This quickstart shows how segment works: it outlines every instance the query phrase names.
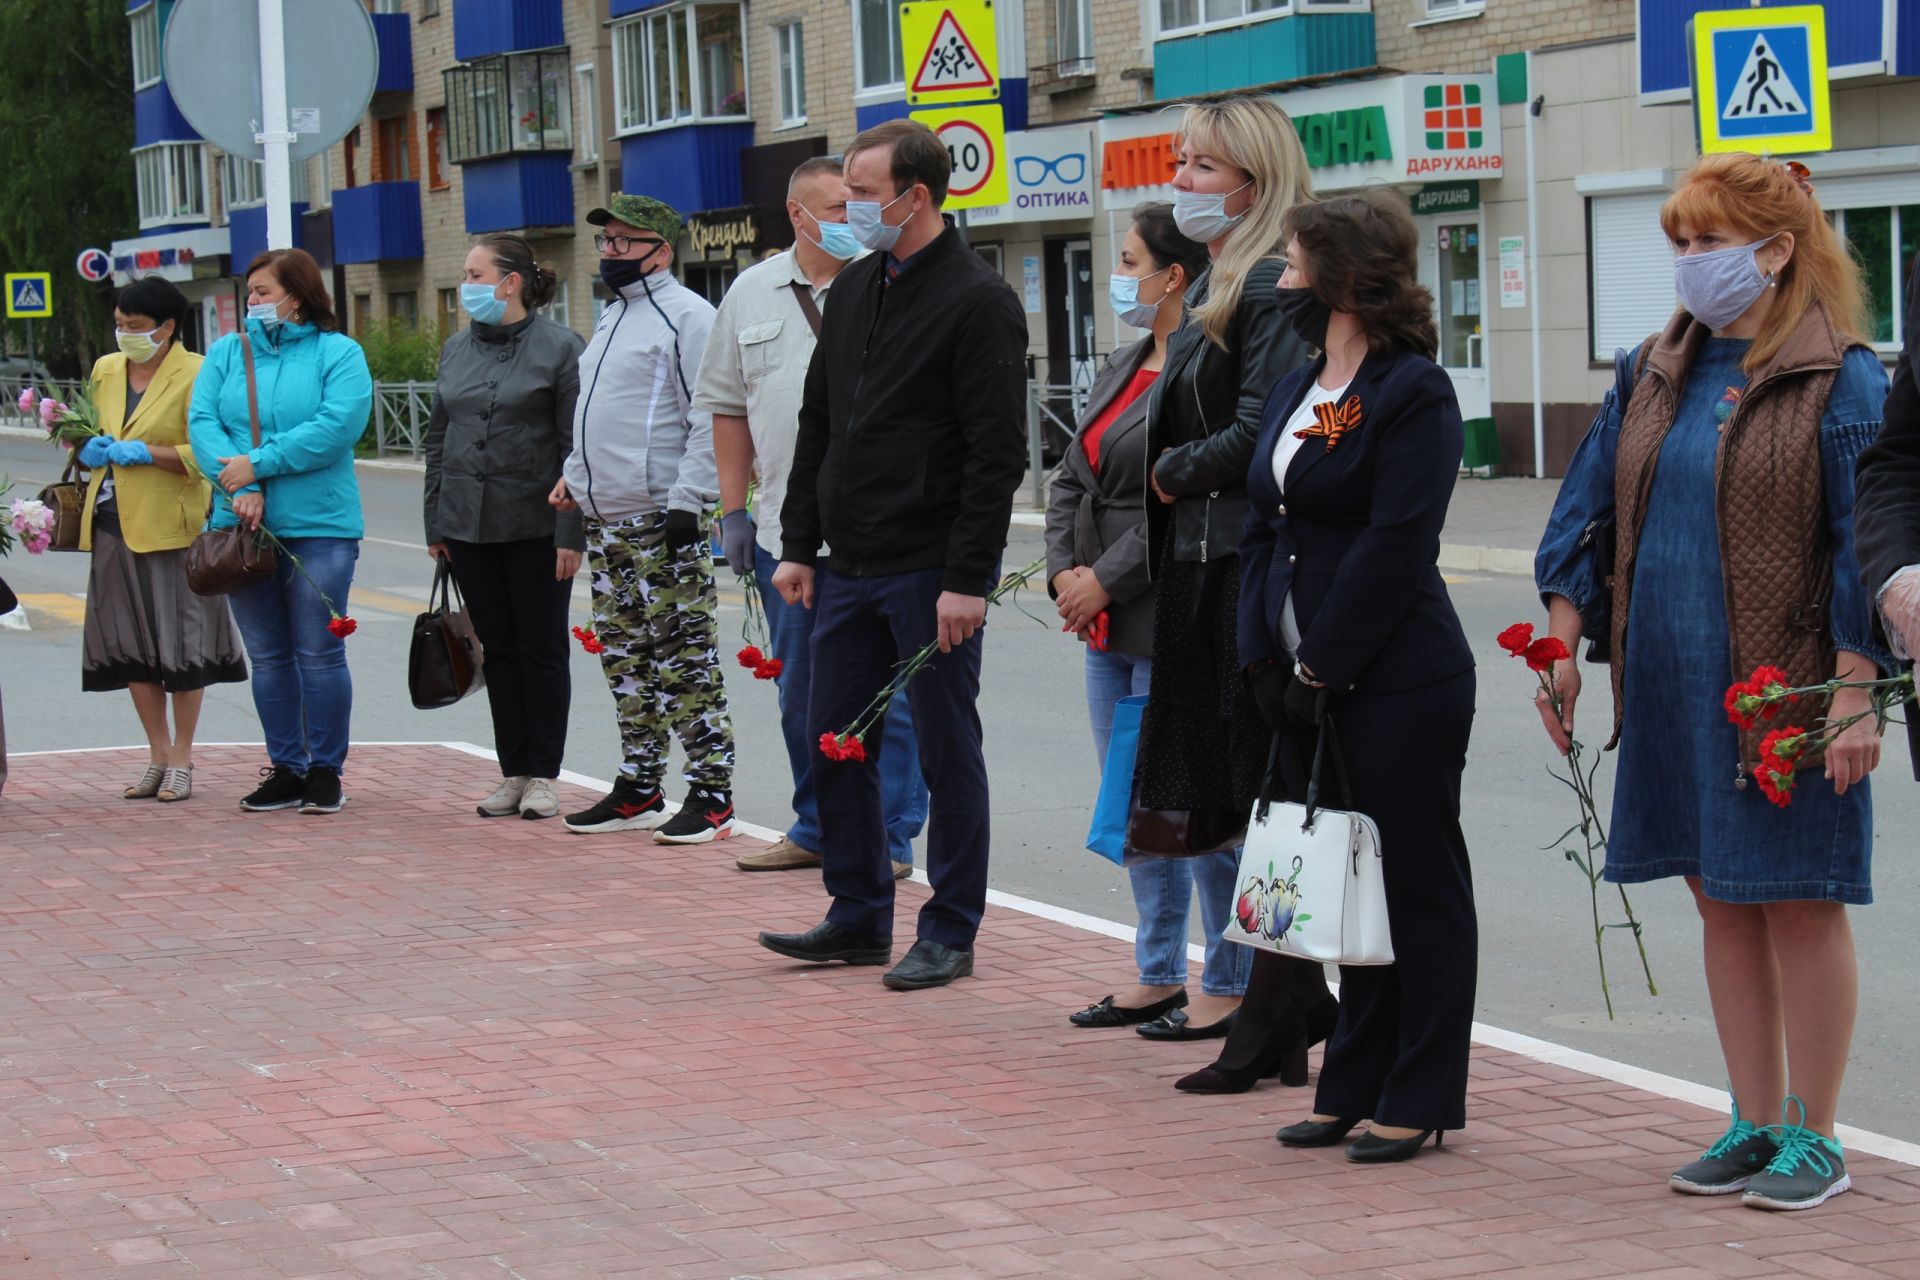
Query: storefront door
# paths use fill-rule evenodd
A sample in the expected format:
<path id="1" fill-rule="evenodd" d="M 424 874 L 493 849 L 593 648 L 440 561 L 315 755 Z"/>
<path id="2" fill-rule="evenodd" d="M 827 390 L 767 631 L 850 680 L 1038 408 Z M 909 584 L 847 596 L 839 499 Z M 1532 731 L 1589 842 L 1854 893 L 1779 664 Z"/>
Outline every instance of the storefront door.
<path id="1" fill-rule="evenodd" d="M 1469 419 L 1491 415 L 1486 336 L 1483 316 L 1486 299 L 1484 284 L 1484 236 L 1478 215 L 1454 213 L 1417 217 L 1421 230 L 1420 279 L 1435 296 L 1439 334 L 1439 363 L 1447 370 L 1453 382 L 1463 418 Z"/>
<path id="2" fill-rule="evenodd" d="M 1065 243 L 1066 278 L 1065 303 L 1067 313 L 1072 385 L 1078 388 L 1090 387 L 1099 366 L 1095 348 L 1095 330 L 1094 293 L 1092 285 L 1092 248 L 1090 240 L 1075 240 Z"/>

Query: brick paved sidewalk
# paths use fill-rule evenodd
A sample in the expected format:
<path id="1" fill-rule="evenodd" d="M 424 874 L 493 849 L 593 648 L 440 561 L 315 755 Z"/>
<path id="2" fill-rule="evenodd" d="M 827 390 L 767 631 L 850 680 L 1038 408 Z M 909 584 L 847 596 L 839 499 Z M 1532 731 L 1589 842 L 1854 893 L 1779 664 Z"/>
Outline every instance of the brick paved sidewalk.
<path id="1" fill-rule="evenodd" d="M 1010 910 L 990 910 L 975 977 L 943 992 L 889 993 L 875 969 L 809 968 L 778 960 L 752 944 L 758 927 L 811 924 L 823 905 L 812 875 L 738 875 L 728 847 L 676 849 L 470 813 L 494 766 L 445 747 L 356 748 L 347 811 L 331 819 L 237 813 L 258 749 L 203 750 L 194 801 L 178 807 L 118 800 L 140 757 L 126 752 L 16 758 L 0 818 L 0 1277 L 643 1277 L 678 1278 L 1374 1276 L 1920 1276 L 1920 1169 L 1860 1155 L 1854 1192 L 1809 1215 L 1773 1215 L 1668 1193 L 1665 1175 L 1718 1134 L 1721 1116 L 1507 1052 L 1477 1052 L 1469 1129 L 1403 1167 L 1350 1167 L 1338 1151 L 1288 1152 L 1271 1140 L 1273 1126 L 1306 1113 L 1309 1093 L 1269 1086 L 1243 1097 L 1187 1098 L 1170 1084 L 1213 1050 L 1069 1028 L 1063 1015 L 1127 971 L 1124 945 Z"/>

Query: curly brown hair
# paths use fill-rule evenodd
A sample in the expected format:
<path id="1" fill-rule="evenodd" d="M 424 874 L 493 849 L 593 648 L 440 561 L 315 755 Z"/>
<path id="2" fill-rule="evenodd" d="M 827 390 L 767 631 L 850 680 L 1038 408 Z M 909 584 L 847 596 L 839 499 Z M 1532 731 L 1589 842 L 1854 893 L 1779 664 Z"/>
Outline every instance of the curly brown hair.
<path id="1" fill-rule="evenodd" d="M 1433 295 L 1418 279 L 1417 256 L 1419 233 L 1404 195 L 1392 187 L 1370 187 L 1360 191 L 1307 201 L 1290 209 L 1286 223 L 1287 240 L 1301 249 L 1314 293 L 1336 311 L 1354 315 L 1367 337 L 1370 350 L 1379 353 L 1406 347 L 1432 360 L 1439 350 Z"/>

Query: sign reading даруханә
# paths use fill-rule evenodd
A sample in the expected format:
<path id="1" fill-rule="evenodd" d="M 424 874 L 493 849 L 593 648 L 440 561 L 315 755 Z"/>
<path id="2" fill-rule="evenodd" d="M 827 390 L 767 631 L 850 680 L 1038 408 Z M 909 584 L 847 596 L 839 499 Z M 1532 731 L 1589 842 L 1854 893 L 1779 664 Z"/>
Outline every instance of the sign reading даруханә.
<path id="1" fill-rule="evenodd" d="M 1009 200 L 1004 204 L 972 209 L 968 215 L 973 223 L 1082 219 L 1091 218 L 1096 165 L 1091 132 L 1083 127 L 1012 132 L 1006 135 Z"/>

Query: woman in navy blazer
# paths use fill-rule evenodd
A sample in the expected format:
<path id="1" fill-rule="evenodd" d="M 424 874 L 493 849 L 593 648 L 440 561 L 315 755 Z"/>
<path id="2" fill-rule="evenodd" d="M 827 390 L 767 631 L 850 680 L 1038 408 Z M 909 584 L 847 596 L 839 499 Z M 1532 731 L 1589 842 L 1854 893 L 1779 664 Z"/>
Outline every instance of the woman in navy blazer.
<path id="1" fill-rule="evenodd" d="M 1289 790 L 1301 789 L 1323 717 L 1337 724 L 1352 796 L 1330 796 L 1373 818 L 1379 826 L 1394 965 L 1343 968 L 1338 1021 L 1326 1048 L 1312 1119 L 1279 1130 L 1278 1139 L 1291 1146 L 1334 1145 L 1364 1118 L 1371 1130 L 1347 1147 L 1350 1160 L 1373 1162 L 1410 1158 L 1430 1134 L 1463 1126 L 1477 962 L 1477 930 L 1466 845 L 1459 824 L 1460 790 L 1474 705 L 1473 657 L 1436 565 L 1440 536 L 1462 453 L 1462 419 L 1448 375 L 1431 359 L 1437 347 L 1430 292 L 1417 283 L 1417 232 L 1403 196 L 1389 188 L 1299 206 L 1289 219 L 1288 262 L 1278 296 L 1292 323 L 1323 356 L 1278 385 L 1267 402 L 1249 477 L 1249 520 L 1242 543 L 1238 651 L 1262 714 L 1281 736 Z M 1286 963 L 1262 951 L 1239 1018 L 1252 1035 L 1262 1008 L 1262 973 Z"/>

